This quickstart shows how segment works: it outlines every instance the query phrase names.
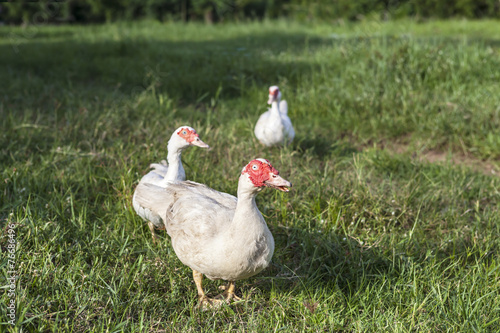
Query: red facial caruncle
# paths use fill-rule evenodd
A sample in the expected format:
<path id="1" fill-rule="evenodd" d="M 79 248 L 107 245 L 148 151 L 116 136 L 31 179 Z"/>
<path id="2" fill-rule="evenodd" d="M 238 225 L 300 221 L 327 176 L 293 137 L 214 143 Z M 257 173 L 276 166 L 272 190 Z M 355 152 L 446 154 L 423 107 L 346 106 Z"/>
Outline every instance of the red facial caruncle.
<path id="1" fill-rule="evenodd" d="M 260 187 L 265 186 L 264 182 L 270 179 L 270 174 L 280 175 L 279 173 L 267 160 L 263 159 L 254 159 L 243 169 L 242 174 L 248 174 L 249 178 L 256 187 Z"/>
<path id="2" fill-rule="evenodd" d="M 178 135 L 189 143 L 191 143 L 199 136 L 194 129 L 186 127 L 182 128 L 177 133 Z"/>
<path id="3" fill-rule="evenodd" d="M 275 86 L 274 86 L 270 88 L 269 91 L 269 95 L 271 95 L 275 97 L 277 97 L 279 92 L 279 88 Z"/>

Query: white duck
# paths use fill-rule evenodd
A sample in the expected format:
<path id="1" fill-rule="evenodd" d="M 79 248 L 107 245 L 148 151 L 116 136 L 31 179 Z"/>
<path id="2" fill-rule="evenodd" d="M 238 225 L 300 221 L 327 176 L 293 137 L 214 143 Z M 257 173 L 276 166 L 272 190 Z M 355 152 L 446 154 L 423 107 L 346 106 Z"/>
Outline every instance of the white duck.
<path id="1" fill-rule="evenodd" d="M 235 281 L 253 276 L 268 266 L 274 252 L 274 239 L 262 215 L 256 206 L 255 197 L 265 186 L 288 192 L 292 184 L 281 177 L 276 169 L 266 159 L 254 159 L 242 169 L 238 184 L 237 197 L 219 192 L 201 184 L 189 181 L 173 183 L 164 189 L 150 184 L 139 184 L 137 190 L 141 206 L 146 207 L 161 216 L 165 222 L 166 229 L 171 239 L 172 245 L 179 259 L 193 270 L 193 277 L 197 287 L 200 305 L 204 306 L 240 298 L 234 295 Z M 202 287 L 203 273 L 211 280 L 222 279 L 230 282 L 223 295 L 215 299 L 209 299 L 205 294 Z"/>
<path id="2" fill-rule="evenodd" d="M 295 135 L 295 132 L 290 119 L 287 114 L 288 108 L 286 100 L 281 101 L 281 93 L 278 86 L 271 86 L 269 89 L 269 97 L 268 104 L 271 104 L 271 108 L 266 112 L 261 115 L 256 124 L 254 132 L 258 140 L 265 146 L 271 146 L 289 144 L 293 139 Z"/>
<path id="3" fill-rule="evenodd" d="M 151 171 L 140 179 L 139 184 L 152 184 L 164 188 L 169 184 L 176 181 L 182 181 L 186 179 L 185 171 L 182 164 L 181 157 L 182 151 L 186 148 L 192 145 L 204 148 L 210 147 L 200 139 L 199 136 L 193 128 L 188 126 L 181 126 L 174 131 L 167 145 L 168 153 L 167 157 L 168 163 L 164 160 L 159 163 L 154 163 L 150 165 Z M 133 197 L 133 206 L 137 214 L 147 221 L 153 237 L 153 241 L 156 242 L 156 235 L 154 231 L 155 227 L 161 229 L 165 228 L 161 217 L 139 203 L 137 187 Z"/>

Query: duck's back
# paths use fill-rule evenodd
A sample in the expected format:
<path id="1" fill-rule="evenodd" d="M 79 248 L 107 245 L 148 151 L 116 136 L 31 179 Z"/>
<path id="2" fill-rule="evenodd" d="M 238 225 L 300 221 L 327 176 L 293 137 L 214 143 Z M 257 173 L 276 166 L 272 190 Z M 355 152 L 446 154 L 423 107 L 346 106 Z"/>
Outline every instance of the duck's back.
<path id="1" fill-rule="evenodd" d="M 210 266 L 214 248 L 220 245 L 219 237 L 221 233 L 232 222 L 237 201 L 236 197 L 213 190 L 205 185 L 189 181 L 171 183 L 167 188 L 163 188 L 149 184 L 140 184 L 136 190 L 139 194 L 139 204 L 162 217 L 168 234 L 171 238 L 172 245 L 179 259 L 186 265 L 203 272 L 202 266 L 206 265 Z"/>
<path id="2" fill-rule="evenodd" d="M 165 190 L 173 199 L 169 209 L 166 213 L 166 225 L 167 231 L 172 238 L 181 239 L 189 231 L 189 235 L 198 235 L 194 238 L 207 242 L 218 234 L 220 228 L 226 227 L 231 221 L 233 217 L 237 202 L 237 198 L 229 194 L 216 191 L 205 185 L 190 181 L 174 183 Z"/>

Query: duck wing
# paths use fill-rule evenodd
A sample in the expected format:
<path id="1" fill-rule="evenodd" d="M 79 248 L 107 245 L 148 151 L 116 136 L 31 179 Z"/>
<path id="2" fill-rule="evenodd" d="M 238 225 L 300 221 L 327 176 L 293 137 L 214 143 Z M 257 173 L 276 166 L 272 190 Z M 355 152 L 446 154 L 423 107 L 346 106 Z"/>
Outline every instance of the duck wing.
<path id="1" fill-rule="evenodd" d="M 136 189 L 136 201 L 143 207 L 160 216 L 163 220 L 168 233 L 173 239 L 182 234 L 193 235 L 201 233 L 207 235 L 216 234 L 218 229 L 231 222 L 236 208 L 237 198 L 229 194 L 216 191 L 205 185 L 190 181 L 172 182 L 166 189 L 152 184 L 139 184 Z"/>
<path id="2" fill-rule="evenodd" d="M 213 190 L 205 185 L 190 181 L 171 183 L 166 189 L 150 184 L 140 184 L 136 190 L 138 203 L 162 217 L 168 234 L 171 238 L 172 245 L 179 259 L 186 265 L 194 269 L 203 271 L 212 265 L 213 254 L 210 250 L 220 245 L 222 232 L 232 223 L 237 203 L 237 198 L 231 195 Z"/>
<path id="3" fill-rule="evenodd" d="M 168 170 L 168 165 L 166 160 L 163 160 L 159 163 L 154 163 L 150 164 L 150 169 L 152 169 L 152 171 L 163 177 L 165 176 Z"/>
<path id="4" fill-rule="evenodd" d="M 287 100 L 282 100 L 279 105 L 279 109 L 281 114 L 286 115 L 287 115 L 288 109 L 288 105 L 286 101 Z"/>
<path id="5" fill-rule="evenodd" d="M 159 163 L 154 163 L 150 164 L 150 168 L 151 170 L 145 175 L 141 178 L 140 183 L 147 183 L 155 185 L 160 185 L 161 180 L 162 181 L 166 174 L 168 170 L 168 166 L 167 161 L 163 160 Z"/>
<path id="6" fill-rule="evenodd" d="M 282 115 L 283 132 L 285 137 L 287 138 L 287 142 L 289 143 L 293 140 L 295 136 L 295 132 L 292 124 L 290 118 L 286 115 Z"/>

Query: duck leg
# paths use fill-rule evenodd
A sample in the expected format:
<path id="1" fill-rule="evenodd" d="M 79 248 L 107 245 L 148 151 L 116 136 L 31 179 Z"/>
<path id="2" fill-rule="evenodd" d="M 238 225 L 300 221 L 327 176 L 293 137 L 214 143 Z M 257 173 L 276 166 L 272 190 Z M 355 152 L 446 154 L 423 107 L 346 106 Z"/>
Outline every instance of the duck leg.
<path id="1" fill-rule="evenodd" d="M 222 295 L 223 295 L 228 303 L 233 299 L 237 301 L 241 300 L 242 299 L 237 296 L 236 296 L 234 292 L 235 288 L 235 282 L 233 281 L 229 281 L 229 285 L 228 286 Z"/>
<path id="2" fill-rule="evenodd" d="M 206 308 L 208 305 L 208 307 L 212 305 L 212 303 L 210 299 L 206 296 L 204 291 L 202 287 L 203 274 L 195 270 L 193 270 L 193 278 L 197 288 L 199 302 L 198 307 Z"/>
<path id="3" fill-rule="evenodd" d="M 157 237 L 155 233 L 155 227 L 153 223 L 152 222 L 148 222 L 148 225 L 152 235 L 154 245 L 155 244 L 156 244 Z"/>
<path id="4" fill-rule="evenodd" d="M 152 222 L 148 222 L 148 225 L 152 235 L 154 245 L 155 243 L 156 245 L 157 237 L 154 229 L 165 230 L 165 227 L 157 228 Z"/>
<path id="5" fill-rule="evenodd" d="M 221 307 L 225 302 L 229 303 L 230 299 L 242 300 L 234 294 L 235 283 L 231 281 L 227 289 L 223 294 L 218 296 L 215 298 L 211 298 L 207 297 L 202 287 L 203 274 L 193 269 L 193 278 L 197 287 L 198 295 L 199 302 L 197 307 L 206 310 L 210 308 L 216 309 Z"/>
<path id="6" fill-rule="evenodd" d="M 197 288 L 198 294 L 198 298 L 199 296 L 200 300 L 205 297 L 206 297 L 202 287 L 202 284 L 203 274 L 195 270 L 193 270 L 193 278 Z"/>
<path id="7" fill-rule="evenodd" d="M 224 301 L 228 303 L 233 299 L 240 302 L 241 298 L 235 295 L 235 282 L 233 281 L 229 281 L 229 284 L 226 286 L 220 286 L 219 288 L 220 290 L 224 290 L 224 292 L 216 297 L 218 301 Z"/>

